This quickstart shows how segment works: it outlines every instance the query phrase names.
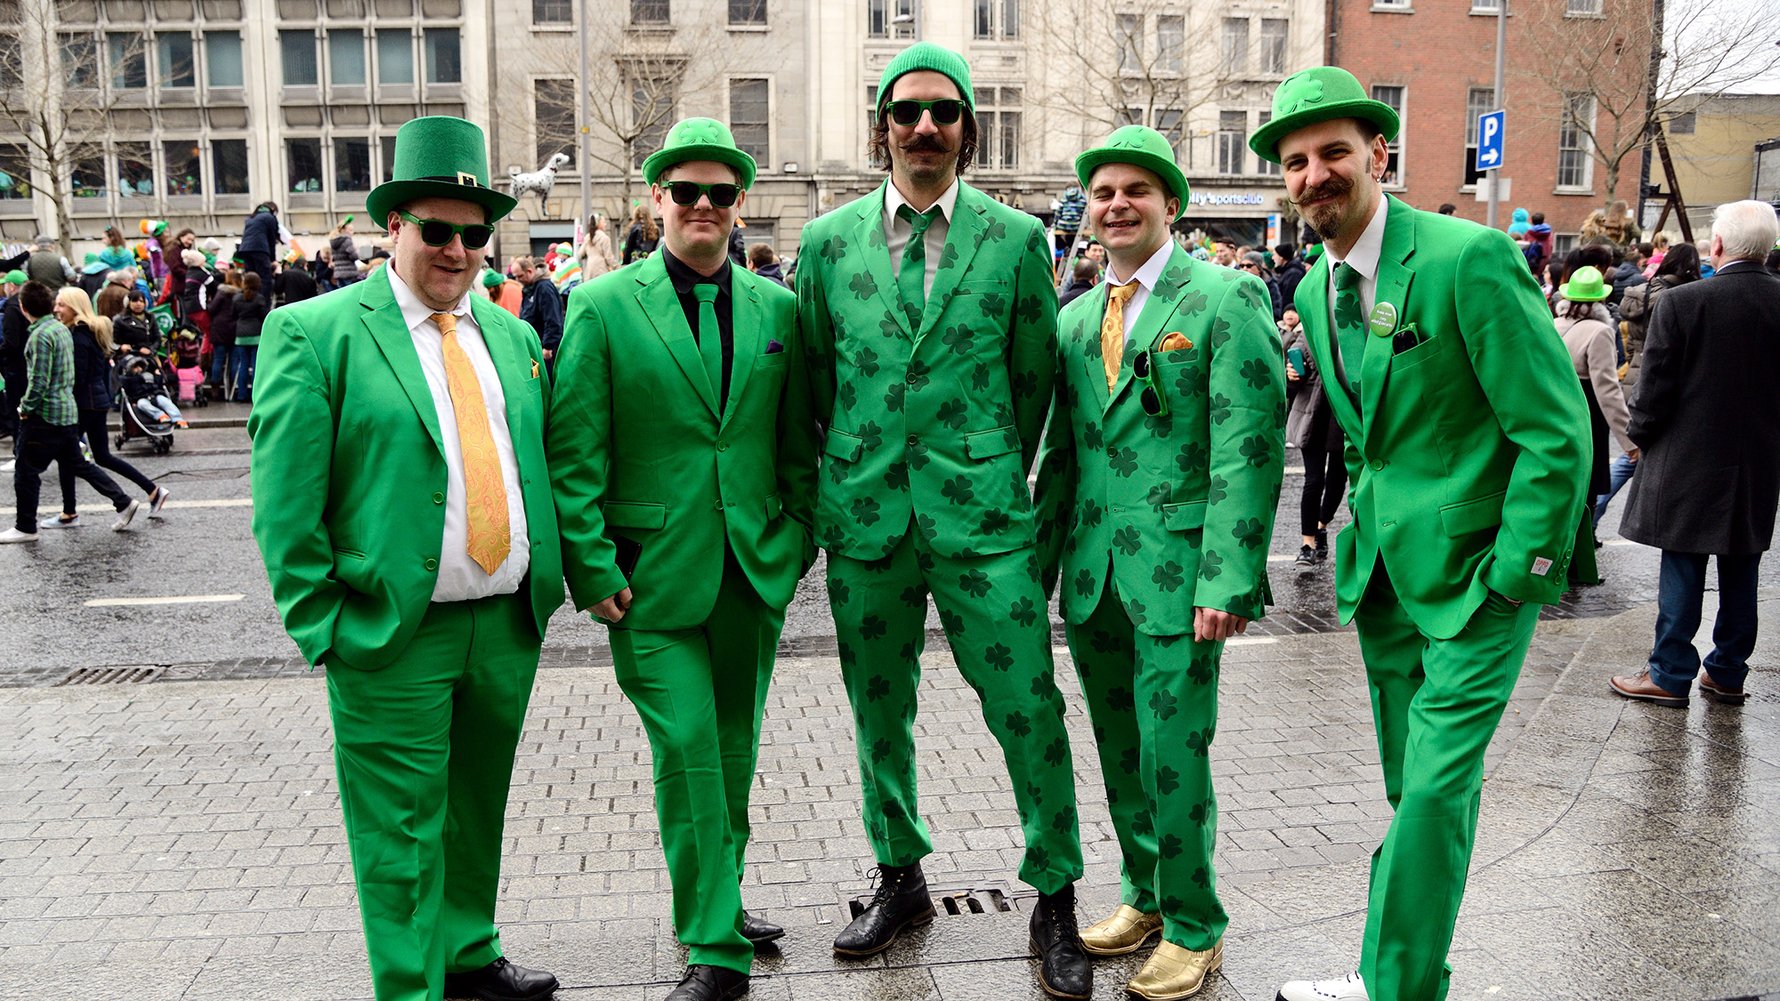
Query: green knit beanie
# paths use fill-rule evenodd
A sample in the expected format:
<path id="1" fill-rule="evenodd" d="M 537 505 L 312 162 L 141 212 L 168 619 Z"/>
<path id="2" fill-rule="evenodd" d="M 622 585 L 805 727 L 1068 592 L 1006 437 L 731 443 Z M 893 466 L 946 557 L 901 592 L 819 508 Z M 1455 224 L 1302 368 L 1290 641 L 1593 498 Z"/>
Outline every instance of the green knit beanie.
<path id="1" fill-rule="evenodd" d="M 894 82 L 901 76 L 913 71 L 928 70 L 938 72 L 950 79 L 957 87 L 966 106 L 974 113 L 974 93 L 968 64 L 962 55 L 935 43 L 922 41 L 913 44 L 895 56 L 885 69 L 880 79 L 877 99 L 878 111 L 881 116 L 892 91 Z"/>

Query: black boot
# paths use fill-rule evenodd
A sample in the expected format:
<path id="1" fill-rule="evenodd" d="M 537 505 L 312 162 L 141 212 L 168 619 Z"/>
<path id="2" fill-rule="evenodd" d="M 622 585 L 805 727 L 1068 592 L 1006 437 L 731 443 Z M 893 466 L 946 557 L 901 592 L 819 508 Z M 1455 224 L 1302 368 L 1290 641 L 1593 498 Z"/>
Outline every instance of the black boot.
<path id="1" fill-rule="evenodd" d="M 863 957 L 873 955 L 889 947 L 903 928 L 929 923 L 936 915 L 919 862 L 906 866 L 881 866 L 876 871 L 879 883 L 870 905 L 835 938 L 834 951 L 842 956 Z"/>
<path id="2" fill-rule="evenodd" d="M 445 974 L 443 995 L 448 998 L 473 998 L 482 1001 L 540 1001 L 552 997 L 558 986 L 557 978 L 548 972 L 528 969 L 515 965 L 503 957 L 478 970 Z"/>
<path id="3" fill-rule="evenodd" d="M 1032 949 L 1040 960 L 1039 981 L 1041 988 L 1052 997 L 1068 999 L 1087 999 L 1092 992 L 1092 965 L 1081 945 L 1074 908 L 1075 900 L 1073 883 L 1052 894 L 1041 894 L 1030 925 Z"/>
<path id="4" fill-rule="evenodd" d="M 689 966 L 686 975 L 678 986 L 663 1001 L 727 1001 L 747 995 L 749 988 L 749 975 L 723 967 L 702 964 Z"/>
<path id="5" fill-rule="evenodd" d="M 744 911 L 741 932 L 742 936 L 751 943 L 757 946 L 775 942 L 785 934 L 784 928 L 757 916 Z"/>

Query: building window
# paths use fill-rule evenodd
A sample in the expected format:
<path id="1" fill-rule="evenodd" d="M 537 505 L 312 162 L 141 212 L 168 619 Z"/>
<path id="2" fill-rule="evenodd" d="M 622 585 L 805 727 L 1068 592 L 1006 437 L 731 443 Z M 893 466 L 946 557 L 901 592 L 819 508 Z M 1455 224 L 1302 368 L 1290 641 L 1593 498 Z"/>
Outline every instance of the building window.
<path id="1" fill-rule="evenodd" d="M 362 31 L 331 29 L 328 34 L 329 64 L 329 83 L 336 86 L 364 86 L 367 81 L 367 73 L 364 36 Z"/>
<path id="2" fill-rule="evenodd" d="M 1574 93 L 1566 96 L 1566 106 L 1559 132 L 1559 154 L 1556 185 L 1560 188 L 1587 189 L 1591 183 L 1591 157 L 1588 150 L 1588 131 L 1592 128 L 1595 115 L 1595 102 L 1592 93 Z"/>
<path id="3" fill-rule="evenodd" d="M 868 36 L 874 38 L 912 38 L 914 34 L 915 19 L 913 7 L 915 0 L 867 0 L 867 18 Z"/>
<path id="4" fill-rule="evenodd" d="M 573 0 L 532 0 L 532 15 L 534 25 L 559 24 L 571 24 L 573 19 Z"/>
<path id="5" fill-rule="evenodd" d="M 211 140 L 214 190 L 218 194 L 247 194 L 249 189 L 247 144 L 245 139 Z"/>
<path id="6" fill-rule="evenodd" d="M 770 166 L 769 127 L 770 82 L 765 79 L 734 79 L 730 81 L 729 102 L 730 125 L 736 145 L 761 164 Z"/>
<path id="7" fill-rule="evenodd" d="M 986 87 L 977 90 L 978 101 L 975 113 L 979 129 L 979 144 L 975 166 L 982 168 L 1014 169 L 1020 165 L 1022 113 L 1019 109 L 1022 103 L 1022 90 L 1016 87 Z"/>
<path id="8" fill-rule="evenodd" d="M 340 192 L 359 192 L 371 190 L 371 141 L 367 138 L 337 138 L 333 142 L 335 162 L 335 191 Z"/>
<path id="9" fill-rule="evenodd" d="M 279 34 L 282 66 L 282 82 L 286 87 L 316 86 L 319 80 L 316 36 L 312 30 L 281 30 Z"/>
<path id="10" fill-rule="evenodd" d="M 1137 74 L 1142 72 L 1142 36 L 1143 20 L 1142 15 L 1132 14 L 1117 14 L 1115 22 L 1115 40 L 1118 47 L 1118 73 L 1123 74 Z"/>
<path id="11" fill-rule="evenodd" d="M 70 88 L 95 89 L 99 87 L 99 70 L 96 38 L 89 34 L 63 34 L 61 38 L 62 71 Z"/>
<path id="12" fill-rule="evenodd" d="M 1266 176 L 1282 177 L 1282 168 L 1281 164 L 1271 162 L 1263 158 L 1257 158 L 1259 173 Z M 1258 111 L 1257 130 L 1264 125 L 1272 118 L 1271 110 Z"/>
<path id="13" fill-rule="evenodd" d="M 1603 12 L 1602 0 L 1567 0 L 1566 16 L 1602 16 Z"/>
<path id="14" fill-rule="evenodd" d="M 424 35 L 426 59 L 426 82 L 430 84 L 459 84 L 462 78 L 459 33 L 456 28 L 427 28 Z"/>
<path id="15" fill-rule="evenodd" d="M 377 82 L 382 85 L 411 85 L 414 81 L 414 62 L 412 33 L 407 29 L 379 29 L 376 33 Z"/>
<path id="16" fill-rule="evenodd" d="M 1464 186 L 1475 186 L 1483 174 L 1475 169 L 1478 143 L 1478 117 L 1495 109 L 1494 89 L 1490 87 L 1473 87 L 1468 90 L 1467 101 L 1464 164 Z"/>
<path id="17" fill-rule="evenodd" d="M 1667 128 L 1668 133 L 1672 135 L 1691 135 L 1695 133 L 1696 125 L 1696 112 L 1691 111 L 1674 115 L 1669 120 Z"/>
<path id="18" fill-rule="evenodd" d="M 1402 131 L 1400 128 L 1398 138 L 1387 143 L 1387 164 L 1381 183 L 1387 186 L 1399 186 L 1404 184 L 1401 156 L 1401 143 Z M 1371 88 L 1371 98 L 1388 106 L 1398 114 L 1400 124 L 1403 120 L 1405 87 L 1401 86 L 1375 86 Z"/>
<path id="19" fill-rule="evenodd" d="M 667 24 L 670 20 L 670 0 L 631 0 L 631 24 Z"/>
<path id="20" fill-rule="evenodd" d="M 321 178 L 323 174 L 321 140 L 316 138 L 287 139 L 287 190 L 292 193 L 317 193 L 323 190 Z"/>
<path id="21" fill-rule="evenodd" d="M 152 197 L 154 190 L 154 173 L 149 144 L 145 142 L 120 142 L 116 147 L 119 192 L 125 197 Z"/>
<path id="22" fill-rule="evenodd" d="M 169 197 L 202 195 L 201 172 L 201 154 L 198 144 L 195 140 L 164 141 L 162 145 L 165 170 L 164 193 Z"/>
<path id="23" fill-rule="evenodd" d="M 1261 22 L 1259 41 L 1260 71 L 1265 74 L 1282 75 L 1287 72 L 1287 54 L 1289 21 L 1285 19 L 1264 18 Z"/>
<path id="24" fill-rule="evenodd" d="M 381 183 L 392 181 L 395 158 L 396 138 L 393 134 L 380 137 L 381 155 Z M 384 220 L 377 220 L 378 225 L 382 224 Z"/>
<path id="25" fill-rule="evenodd" d="M 193 37 L 188 33 L 159 33 L 156 38 L 159 55 L 158 66 L 161 86 L 171 88 L 191 88 L 196 86 L 196 80 Z"/>
<path id="26" fill-rule="evenodd" d="M 1243 111 L 1221 111 L 1219 115 L 1219 130 L 1217 136 L 1217 172 L 1221 174 L 1239 174 L 1243 172 L 1246 151 L 1247 113 Z"/>
<path id="27" fill-rule="evenodd" d="M 1249 18 L 1228 17 L 1223 20 L 1220 56 L 1223 72 L 1228 75 L 1243 74 L 1247 69 L 1247 58 L 1249 39 Z"/>
<path id="28" fill-rule="evenodd" d="M 676 119 L 677 89 L 672 81 L 639 76 L 632 79 L 632 122 L 638 133 L 633 146 L 633 167 L 640 168 L 647 156 L 664 146 L 667 133 Z"/>
<path id="29" fill-rule="evenodd" d="M 569 151 L 574 145 L 576 133 L 576 101 L 575 80 L 566 78 L 540 79 L 535 82 L 534 105 L 536 136 L 536 162 L 541 167 L 553 153 Z"/>
<path id="30" fill-rule="evenodd" d="M 978 39 L 1012 39 L 1018 37 L 1019 12 L 1019 0 L 974 0 L 974 37 Z"/>
<path id="31" fill-rule="evenodd" d="M 733 26 L 763 26 L 767 24 L 766 0 L 728 0 L 728 14 L 729 24 Z"/>
<path id="32" fill-rule="evenodd" d="M 1489 14 L 1493 15 L 1499 13 L 1501 9 L 1501 0 L 1471 0 L 1471 14 Z"/>
<path id="33" fill-rule="evenodd" d="M 208 32 L 205 36 L 205 43 L 208 83 L 211 88 L 238 88 L 244 85 L 241 35 L 237 32 Z"/>
<path id="34" fill-rule="evenodd" d="M 1156 24 L 1157 44 L 1157 67 L 1163 73 L 1180 73 L 1183 69 L 1183 57 L 1185 45 L 1185 17 L 1180 15 L 1158 15 Z"/>
<path id="35" fill-rule="evenodd" d="M 104 162 L 102 157 L 84 157 L 74 163 L 70 172 L 70 185 L 73 196 L 77 198 L 103 198 L 107 192 L 105 179 Z"/>
<path id="36" fill-rule="evenodd" d="M 111 33 L 107 35 L 110 61 L 112 65 L 112 87 L 119 90 L 142 89 L 147 88 L 147 63 L 144 36 L 134 33 Z"/>
<path id="37" fill-rule="evenodd" d="M 1407 11 L 1411 9 L 1411 0 L 1373 0 L 1371 7 L 1375 10 Z"/>
<path id="38" fill-rule="evenodd" d="M 0 200 L 28 199 L 32 197 L 30 162 L 24 146 L 20 144 L 0 144 Z"/>

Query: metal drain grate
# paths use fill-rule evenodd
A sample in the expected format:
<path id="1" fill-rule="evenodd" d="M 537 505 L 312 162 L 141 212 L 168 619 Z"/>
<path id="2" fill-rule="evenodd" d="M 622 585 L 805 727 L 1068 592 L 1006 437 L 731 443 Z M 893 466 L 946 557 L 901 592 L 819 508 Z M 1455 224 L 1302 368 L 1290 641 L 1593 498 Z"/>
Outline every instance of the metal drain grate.
<path id="1" fill-rule="evenodd" d="M 1016 911 L 1016 900 L 1001 887 L 959 888 L 952 889 L 930 888 L 929 893 L 933 900 L 936 913 L 942 916 L 957 916 Z M 870 905 L 872 898 L 869 894 L 852 898 L 846 902 L 849 921 L 856 918 Z"/>
<path id="2" fill-rule="evenodd" d="M 159 666 L 136 665 L 132 666 L 86 667 L 74 669 L 51 687 L 105 685 L 142 684 L 157 680 L 164 672 L 164 668 Z"/>

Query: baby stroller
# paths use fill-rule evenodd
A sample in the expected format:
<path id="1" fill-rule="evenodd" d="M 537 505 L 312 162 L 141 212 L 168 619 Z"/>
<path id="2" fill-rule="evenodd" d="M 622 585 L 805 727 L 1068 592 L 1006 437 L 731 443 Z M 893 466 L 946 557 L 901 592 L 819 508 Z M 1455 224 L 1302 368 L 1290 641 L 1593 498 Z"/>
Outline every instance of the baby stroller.
<path id="1" fill-rule="evenodd" d="M 177 414 L 166 412 L 167 399 L 165 381 L 151 360 L 135 355 L 127 355 L 118 361 L 115 373 L 118 387 L 117 404 L 120 414 L 121 432 L 114 438 L 114 447 L 120 450 L 131 441 L 145 441 L 156 454 L 166 454 L 172 447 Z M 138 406 L 138 401 L 147 401 L 146 406 Z"/>

